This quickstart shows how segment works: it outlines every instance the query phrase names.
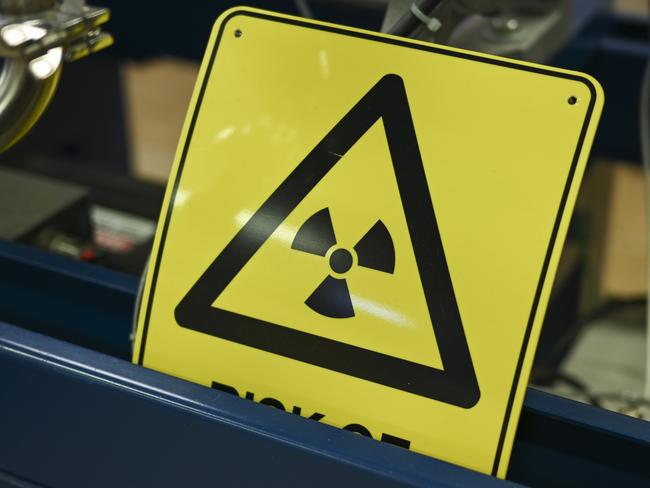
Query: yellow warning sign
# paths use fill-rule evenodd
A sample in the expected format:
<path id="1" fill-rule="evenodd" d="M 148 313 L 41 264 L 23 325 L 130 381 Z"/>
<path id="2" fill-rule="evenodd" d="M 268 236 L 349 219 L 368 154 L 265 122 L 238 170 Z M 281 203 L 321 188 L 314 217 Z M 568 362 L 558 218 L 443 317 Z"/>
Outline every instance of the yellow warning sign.
<path id="1" fill-rule="evenodd" d="M 601 87 L 586 75 L 251 9 L 228 10 L 216 23 L 199 78 L 169 184 L 142 301 L 134 360 L 142 365 L 477 470 L 504 476 L 550 289 L 603 101 Z"/>

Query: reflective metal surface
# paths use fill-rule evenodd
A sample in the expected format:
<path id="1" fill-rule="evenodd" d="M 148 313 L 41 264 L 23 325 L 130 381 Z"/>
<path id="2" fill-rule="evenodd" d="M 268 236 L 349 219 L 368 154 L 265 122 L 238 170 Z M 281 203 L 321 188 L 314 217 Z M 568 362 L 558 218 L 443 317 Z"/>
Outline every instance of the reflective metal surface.
<path id="1" fill-rule="evenodd" d="M 5 57 L 0 80 L 0 151 L 4 151 L 23 137 L 40 117 L 47 106 L 58 83 L 62 62 L 75 60 L 109 46 L 112 42 L 111 36 L 101 31 L 100 26 L 108 20 L 109 14 L 107 9 L 86 6 L 84 1 L 72 0 L 57 2 L 50 0 L 0 0 L 0 56 Z"/>
<path id="2" fill-rule="evenodd" d="M 382 27 L 382 31 L 481 52 L 511 57 L 536 62 L 545 62 L 558 50 L 570 33 L 571 13 L 571 2 L 567 0 L 447 0 L 440 2 L 419 2 L 411 0 L 391 0 Z M 409 32 L 394 32 L 400 25 L 410 25 Z M 433 10 L 425 9 L 420 5 L 435 4 Z M 405 23 L 404 19 L 410 19 L 410 23 Z"/>

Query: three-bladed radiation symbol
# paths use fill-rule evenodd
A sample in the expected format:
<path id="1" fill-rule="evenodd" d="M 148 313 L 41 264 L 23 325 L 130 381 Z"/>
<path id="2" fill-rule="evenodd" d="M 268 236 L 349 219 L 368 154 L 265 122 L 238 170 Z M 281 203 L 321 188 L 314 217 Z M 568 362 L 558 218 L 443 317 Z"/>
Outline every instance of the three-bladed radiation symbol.
<path id="1" fill-rule="evenodd" d="M 395 253 L 391 236 L 382 221 L 378 220 L 354 247 L 352 251 L 337 245 L 335 234 L 330 213 L 328 208 L 324 208 L 313 215 L 301 226 L 294 239 L 292 245 L 293 249 L 328 258 L 330 267 L 335 276 L 328 275 L 307 299 L 305 303 L 316 312 L 332 318 L 349 318 L 355 315 L 347 281 L 344 276 L 352 267 L 355 263 L 359 266 L 386 273 L 393 274 L 395 266 Z"/>
<path id="2" fill-rule="evenodd" d="M 379 80 L 333 127 L 269 196 L 209 265 L 177 305 L 174 316 L 180 326 L 240 344 L 464 408 L 471 408 L 479 401 L 480 392 L 456 299 L 413 125 L 403 80 L 395 74 L 388 74 Z M 220 307 L 216 301 L 256 253 L 303 200 L 323 179 L 333 167 L 346 159 L 345 154 L 381 118 L 418 272 L 417 278 L 411 285 L 422 288 L 430 318 L 423 326 L 433 328 L 443 368 L 439 369 L 378 351 L 357 346 L 291 327 L 292 323 L 276 323 L 252 316 L 246 310 L 232 311 Z M 311 217 L 301 226 L 291 246 L 295 249 L 328 258 L 332 273 L 312 292 L 305 290 L 306 304 L 318 313 L 331 318 L 353 317 L 354 311 L 345 274 L 355 264 L 379 272 L 394 273 L 396 261 L 392 238 L 381 220 L 376 221 L 351 250 L 338 246 L 328 208 L 324 208 Z"/>

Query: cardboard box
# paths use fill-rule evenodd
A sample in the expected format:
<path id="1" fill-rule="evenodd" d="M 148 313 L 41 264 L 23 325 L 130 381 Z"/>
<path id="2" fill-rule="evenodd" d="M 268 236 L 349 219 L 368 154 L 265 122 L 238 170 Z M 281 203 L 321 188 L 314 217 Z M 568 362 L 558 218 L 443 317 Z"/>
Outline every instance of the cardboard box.
<path id="1" fill-rule="evenodd" d="M 131 167 L 133 175 L 137 178 L 158 183 L 165 184 L 171 167 L 198 71 L 198 63 L 172 58 L 158 58 L 142 62 L 130 62 L 124 65 L 122 72 L 126 103 L 126 112 L 131 152 Z"/>

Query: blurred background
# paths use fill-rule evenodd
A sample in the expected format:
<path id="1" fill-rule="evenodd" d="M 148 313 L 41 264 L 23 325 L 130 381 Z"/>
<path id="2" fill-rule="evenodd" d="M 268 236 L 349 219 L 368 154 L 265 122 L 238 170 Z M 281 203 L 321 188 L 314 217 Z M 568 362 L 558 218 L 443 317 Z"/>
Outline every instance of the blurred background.
<path id="1" fill-rule="evenodd" d="M 145 269 L 170 167 L 210 29 L 217 16 L 236 2 L 187 1 L 182 5 L 159 1 L 106 0 L 100 5 L 111 10 L 111 20 L 103 27 L 114 36 L 114 46 L 63 67 L 59 84 L 47 110 L 29 133 L 0 156 L 0 292 L 11 299 L 0 301 L 0 319 L 121 357 L 128 357 L 130 320 L 108 324 L 103 332 L 91 331 L 74 322 L 82 320 L 75 313 L 65 310 L 66 326 L 53 326 L 53 312 L 33 308 L 35 294 L 49 295 L 60 311 L 70 293 L 57 297 L 39 285 L 39 266 L 47 268 L 53 255 L 57 273 L 76 273 L 60 259 L 79 262 L 115 272 L 115 279 L 134 283 Z M 422 19 L 404 23 L 411 1 L 353 0 L 270 0 L 245 2 L 250 5 L 368 29 L 390 31 L 417 38 L 584 71 L 597 77 L 606 91 L 605 110 L 561 262 L 536 359 L 532 382 L 540 388 L 631 415 L 643 416 L 646 403 L 646 298 L 648 293 L 646 176 L 643 170 L 641 112 L 649 110 L 642 97 L 643 76 L 649 52 L 648 3 L 644 0 L 550 0 L 425 2 L 431 10 L 421 9 Z M 17 263 L 22 259 L 38 270 L 31 277 Z M 37 249 L 39 254 L 24 254 L 22 248 Z"/>

